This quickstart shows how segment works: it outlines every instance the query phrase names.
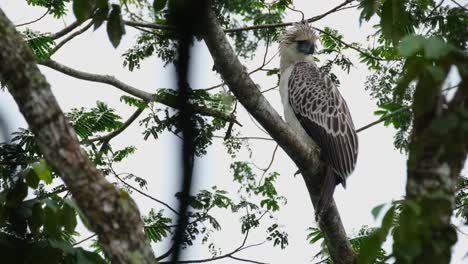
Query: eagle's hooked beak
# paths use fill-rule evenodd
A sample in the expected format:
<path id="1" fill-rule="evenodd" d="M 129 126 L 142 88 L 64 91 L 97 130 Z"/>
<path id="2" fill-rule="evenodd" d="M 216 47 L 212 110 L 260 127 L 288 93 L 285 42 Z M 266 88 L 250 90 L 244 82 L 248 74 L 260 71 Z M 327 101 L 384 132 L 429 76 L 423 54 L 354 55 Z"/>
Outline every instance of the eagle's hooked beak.
<path id="1" fill-rule="evenodd" d="M 297 47 L 299 51 L 305 54 L 310 55 L 314 53 L 315 49 L 315 45 L 313 42 L 306 40 L 302 40 L 304 41 L 297 41 Z"/>

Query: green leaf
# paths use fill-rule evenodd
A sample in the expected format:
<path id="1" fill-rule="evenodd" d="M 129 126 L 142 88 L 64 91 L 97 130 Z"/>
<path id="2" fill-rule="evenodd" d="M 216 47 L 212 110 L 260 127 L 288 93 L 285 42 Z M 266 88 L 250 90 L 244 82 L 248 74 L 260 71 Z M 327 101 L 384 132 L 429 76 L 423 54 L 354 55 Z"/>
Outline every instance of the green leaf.
<path id="1" fill-rule="evenodd" d="M 377 218 L 380 212 L 386 204 L 384 202 L 383 204 L 377 205 L 377 206 L 373 208 L 371 212 L 375 220 Z"/>
<path id="2" fill-rule="evenodd" d="M 155 12 L 161 11 L 166 5 L 167 1 L 168 0 L 154 0 L 153 4 L 153 8 Z"/>
<path id="3" fill-rule="evenodd" d="M 37 176 L 47 184 L 53 183 L 52 182 L 52 173 L 50 169 L 45 160 L 41 160 L 41 161 L 33 163 L 32 165 L 33 169 Z"/>
<path id="4" fill-rule="evenodd" d="M 383 4 L 381 14 L 381 20 L 380 24 L 382 29 L 382 35 L 387 39 L 393 41 L 394 46 L 396 47 L 400 39 L 405 35 L 409 34 L 413 32 L 413 26 L 411 23 L 411 16 L 406 9 L 404 0 L 386 0 Z"/>
<path id="5" fill-rule="evenodd" d="M 438 37 L 430 37 L 425 41 L 424 46 L 425 57 L 429 59 L 440 59 L 444 57 L 448 54 L 453 50 L 452 46 L 451 46 Z"/>
<path id="6" fill-rule="evenodd" d="M 109 7 L 106 0 L 106 4 L 103 6 L 98 8 L 95 13 L 93 20 L 94 22 L 94 30 L 97 30 L 103 23 L 108 17 L 109 11 Z"/>
<path id="7" fill-rule="evenodd" d="M 362 20 L 369 21 L 371 17 L 375 14 L 380 7 L 382 2 L 381 0 L 361 0 L 359 4 L 359 9 L 362 9 L 360 16 L 360 22 L 361 24 Z"/>
<path id="8" fill-rule="evenodd" d="M 40 232 L 40 228 L 43 224 L 42 220 L 43 218 L 43 212 L 42 205 L 41 203 L 37 203 L 33 206 L 32 210 L 32 214 L 28 222 L 30 230 L 33 235 L 38 236 Z"/>
<path id="9" fill-rule="evenodd" d="M 65 203 L 63 208 L 61 211 L 61 222 L 67 232 L 72 232 L 74 231 L 77 224 L 76 215 L 76 213 L 74 209 L 70 204 L 66 203 Z"/>
<path id="10" fill-rule="evenodd" d="M 311 232 L 307 235 L 307 237 L 309 244 L 313 244 L 317 242 L 318 241 L 323 238 L 323 237 L 322 233 L 320 229 L 315 227 L 311 227 L 307 229 Z"/>
<path id="11" fill-rule="evenodd" d="M 40 179 L 35 171 L 31 170 L 28 170 L 25 177 L 26 182 L 30 188 L 36 189 L 38 188 Z"/>
<path id="12" fill-rule="evenodd" d="M 392 206 L 387 212 L 384 217 L 382 221 L 382 226 L 363 240 L 357 259 L 357 264 L 373 264 L 381 251 L 381 247 L 387 236 L 392 226 L 395 213 L 395 206 Z"/>
<path id="13" fill-rule="evenodd" d="M 73 3 L 73 9 L 75 16 L 76 17 L 78 21 L 83 21 L 87 19 L 91 16 L 93 11 L 94 5 L 95 4 L 93 0 L 74 0 Z"/>
<path id="14" fill-rule="evenodd" d="M 417 35 L 408 35 L 410 36 L 405 36 L 401 41 L 399 48 L 400 54 L 405 57 L 410 57 L 418 53 L 423 48 L 425 40 L 425 38 L 421 36 Z"/>
<path id="15" fill-rule="evenodd" d="M 116 49 L 120 43 L 122 37 L 125 33 L 125 30 L 124 23 L 121 16 L 121 9 L 119 5 L 113 4 L 112 9 L 109 16 L 107 26 L 107 30 L 108 36 L 112 44 Z"/>
<path id="16" fill-rule="evenodd" d="M 43 219 L 44 231 L 53 238 L 59 238 L 60 236 L 60 228 L 59 219 L 57 213 L 50 207 L 46 206 L 44 210 Z"/>

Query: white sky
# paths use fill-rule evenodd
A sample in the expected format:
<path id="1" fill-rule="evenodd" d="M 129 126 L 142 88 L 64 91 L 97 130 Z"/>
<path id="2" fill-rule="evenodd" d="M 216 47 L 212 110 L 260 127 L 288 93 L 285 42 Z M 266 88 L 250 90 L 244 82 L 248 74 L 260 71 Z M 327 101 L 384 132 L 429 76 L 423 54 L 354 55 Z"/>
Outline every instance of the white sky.
<path id="1" fill-rule="evenodd" d="M 360 147 L 356 171 L 349 177 L 347 190 L 337 187 L 335 198 L 348 235 L 354 235 L 362 225 L 377 226 L 370 212 L 373 207 L 403 197 L 405 184 L 406 158 L 393 148 L 394 130 L 381 124 L 359 133 Z M 131 72 L 123 68 L 121 54 L 130 47 L 135 38 L 135 31 L 127 26 L 127 33 L 118 49 L 113 49 L 102 26 L 97 32 L 89 30 L 62 48 L 52 58 L 75 69 L 102 74 L 109 74 L 140 89 L 151 92 L 158 88 L 174 87 L 172 66 L 163 67 L 163 63 L 154 57 L 143 62 L 141 69 Z M 237 256 L 272 263 L 309 263 L 318 250 L 318 245 L 308 245 L 306 241 L 306 228 L 314 225 L 314 212 L 301 176 L 293 177 L 296 167 L 280 148 L 270 171 L 278 171 L 281 175 L 276 184 L 279 193 L 285 196 L 288 202 L 277 215 L 278 221 L 289 234 L 289 245 L 284 251 L 273 247 L 270 243 L 240 252 Z M 138 151 L 116 167 L 121 172 L 131 172 L 148 180 L 148 193 L 177 207 L 173 194 L 178 191 L 180 171 L 178 167 L 179 139 L 168 133 L 163 134 L 158 141 L 142 141 L 142 129 L 135 123 L 112 142 L 115 148 L 131 145 L 137 146 Z M 93 107 L 96 100 L 104 101 L 117 110 L 124 120 L 135 110 L 118 101 L 123 92 L 108 85 L 92 83 L 75 79 L 41 66 L 42 71 L 49 81 L 61 107 L 65 111 L 78 107 Z M 373 113 L 376 109 L 375 104 L 364 89 L 365 76 L 369 73 L 364 65 L 359 64 L 355 52 L 346 52 L 355 64 L 350 74 L 334 69 L 341 82 L 340 89 L 350 108 L 356 127 L 361 127 L 375 120 Z M 215 139 L 206 156 L 196 162 L 196 189 L 206 189 L 215 185 L 230 192 L 234 197 L 238 186 L 233 184 L 229 166 L 232 161 L 219 140 Z M 371 24 L 365 23 L 360 27 L 356 9 L 349 9 L 329 16 L 315 23 L 316 27 L 330 26 L 343 33 L 347 42 L 366 42 L 366 37 L 371 31 Z M 195 47 L 191 80 L 192 87 L 207 87 L 219 83 L 219 77 L 211 70 L 213 62 L 204 43 L 198 43 Z M 223 229 L 213 235 L 212 241 L 226 253 L 238 247 L 243 239 L 238 218 L 230 213 L 216 213 Z M 28 7 L 24 1 L 1 0 L 0 7 L 16 25 L 43 15 L 44 9 Z M 0 111 L 7 116 L 12 128 L 27 127 L 9 93 L 0 93 Z M 263 141 L 250 141 L 254 162 L 261 168 L 268 166 L 275 143 Z M 307 18 L 327 11 L 343 1 L 304 1 L 294 1 L 297 9 L 302 10 Z M 43 32 L 56 32 L 75 19 L 71 15 L 63 20 L 47 18 L 28 27 Z M 241 108 L 238 118 L 243 125 L 242 131 L 244 136 L 267 136 L 252 123 L 245 110 Z M 462 258 L 468 248 L 468 238 L 460 233 L 452 263 L 462 263 Z M 161 208 L 158 204 L 134 192 L 132 197 L 136 200 L 142 213 L 148 212 L 150 208 Z M 186 257 L 192 259 L 206 258 L 210 256 L 205 246 L 195 246 L 186 252 Z M 254 81 L 264 89 L 274 86 L 276 79 L 263 77 L 261 73 L 253 75 Z M 264 224 L 261 228 L 250 235 L 247 244 L 262 242 L 268 225 Z M 273 91 L 265 94 L 278 112 L 283 114 L 278 91 Z M 245 64 L 250 70 L 261 65 L 264 50 L 263 46 L 258 52 L 258 56 Z M 289 12 L 285 21 L 300 20 L 300 15 Z M 167 245 L 155 246 L 155 254 L 160 255 L 165 252 Z M 244 149 L 236 160 L 248 160 L 248 154 Z M 277 67 L 280 61 L 276 57 L 268 68 Z M 217 263 L 240 263 L 229 259 L 223 259 Z M 276 52 L 277 46 L 273 45 L 270 50 L 269 57 Z M 468 228 L 461 227 L 467 234 Z"/>

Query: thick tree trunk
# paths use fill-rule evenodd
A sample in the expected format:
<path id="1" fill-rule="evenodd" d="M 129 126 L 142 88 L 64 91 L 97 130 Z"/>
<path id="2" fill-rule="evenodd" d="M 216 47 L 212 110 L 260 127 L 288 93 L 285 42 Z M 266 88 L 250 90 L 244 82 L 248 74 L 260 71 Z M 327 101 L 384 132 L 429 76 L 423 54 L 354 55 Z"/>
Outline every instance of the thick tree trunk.
<path id="1" fill-rule="evenodd" d="M 205 30 L 203 37 L 214 60 L 216 69 L 239 101 L 249 112 L 270 134 L 275 141 L 280 145 L 296 164 L 301 171 L 305 181 L 311 198 L 314 204 L 319 196 L 321 183 L 322 179 L 320 171 L 320 161 L 318 152 L 316 146 L 310 146 L 304 143 L 281 118 L 261 93 L 247 72 L 244 66 L 241 64 L 229 43 L 223 30 L 219 24 L 213 10 L 210 10 L 206 19 Z M 348 240 L 338 212 L 333 201 L 332 205 L 325 215 L 320 223 L 320 227 L 324 235 L 331 257 L 335 264 L 349 264 L 354 263 L 354 253 Z M 313 215 L 312 211 L 309 215 Z M 303 212 L 296 212 L 300 214 Z"/>
<path id="2" fill-rule="evenodd" d="M 450 263 L 451 255 L 451 249 L 457 239 L 456 231 L 450 221 L 454 204 L 454 194 L 457 181 L 465 161 L 468 147 L 466 130 L 463 126 L 461 116 L 466 114 L 468 98 L 467 76 L 462 76 L 464 80 L 459 87 L 454 97 L 447 105 L 443 105 L 443 96 L 441 91 L 442 83 L 434 79 L 429 75 L 420 77 L 414 96 L 413 110 L 414 116 L 412 138 L 407 166 L 407 173 L 406 200 L 403 206 L 399 225 L 396 229 L 395 235 L 394 254 L 398 263 L 410 263 L 439 264 Z"/>
<path id="3" fill-rule="evenodd" d="M 37 67 L 34 56 L 0 8 L 0 79 L 8 88 L 29 125 L 43 154 L 47 161 L 61 177 L 98 236 L 105 253 L 113 263 L 152 263 L 156 262 L 149 244 L 146 239 L 143 230 L 143 226 L 138 209 L 127 193 L 119 191 L 105 179 L 102 173 L 95 167 L 81 148 L 75 133 L 65 118 L 50 89 L 49 85 Z"/>

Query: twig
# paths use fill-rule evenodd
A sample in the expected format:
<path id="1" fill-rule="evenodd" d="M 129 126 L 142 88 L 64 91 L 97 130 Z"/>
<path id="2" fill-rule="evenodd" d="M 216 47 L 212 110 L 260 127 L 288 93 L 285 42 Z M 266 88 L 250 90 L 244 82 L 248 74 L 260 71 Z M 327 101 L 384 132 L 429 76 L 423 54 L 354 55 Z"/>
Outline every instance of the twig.
<path id="1" fill-rule="evenodd" d="M 34 20 L 20 24 L 15 25 L 15 27 L 19 27 L 31 24 L 37 22 L 42 19 L 49 13 L 50 9 L 47 9 L 45 13 L 38 18 Z"/>
<path id="2" fill-rule="evenodd" d="M 406 106 L 407 107 L 403 107 L 391 113 L 386 115 L 375 121 L 356 130 L 357 134 L 358 133 L 369 128 L 386 120 L 402 112 L 406 111 L 410 109 L 410 107 Z"/>
<path id="3" fill-rule="evenodd" d="M 133 123 L 141 114 L 146 109 L 144 108 L 138 108 L 128 119 L 128 120 L 124 122 L 122 126 L 115 130 L 105 135 L 89 139 L 90 142 L 99 141 L 107 142 L 108 143 L 111 139 L 115 137 L 121 133 Z"/>
<path id="4" fill-rule="evenodd" d="M 277 88 L 278 88 L 279 85 L 275 85 L 275 86 L 262 91 L 260 92 L 262 93 L 266 93 Z"/>
<path id="5" fill-rule="evenodd" d="M 251 26 L 235 28 L 225 29 L 224 30 L 225 33 L 231 33 L 235 32 L 253 30 L 269 28 L 285 27 L 293 25 L 296 22 L 284 22 L 286 23 L 268 24 Z M 306 19 L 305 22 L 310 23 L 321 19 L 337 11 L 338 11 L 342 10 L 340 8 L 350 3 L 356 1 L 354 0 L 347 0 L 341 4 L 322 14 L 311 18 Z"/>
<path id="6" fill-rule="evenodd" d="M 468 11 L 468 9 L 467 8 L 456 1 L 455 0 L 451 0 L 451 1 L 461 8 L 465 10 L 466 11 Z"/>
<path id="7" fill-rule="evenodd" d="M 173 212 L 177 215 L 180 215 L 179 212 L 178 212 L 168 204 L 150 195 L 149 195 L 142 191 L 137 188 L 134 187 L 122 179 L 120 178 L 118 174 L 114 172 L 114 176 L 121 182 L 128 187 L 142 195 L 154 201 L 163 205 Z"/>
<path id="8" fill-rule="evenodd" d="M 39 160 L 34 160 L 16 161 L 4 160 L 0 160 L 0 166 L 13 166 L 28 165 L 32 163 L 36 162 Z"/>
<path id="9" fill-rule="evenodd" d="M 236 257 L 235 257 L 231 255 L 231 256 L 228 257 L 239 261 L 251 263 L 262 264 L 266 264 L 268 263 L 256 261 L 242 258 Z"/>
<path id="10" fill-rule="evenodd" d="M 375 121 L 356 130 L 357 134 L 358 133 L 369 128 L 386 120 L 400 113 L 410 109 L 410 106 L 407 106 L 400 108 L 389 114 L 384 116 L 379 119 Z M 442 92 L 445 92 L 453 89 L 458 87 L 460 84 L 460 83 L 455 85 L 442 89 Z"/>
<path id="11" fill-rule="evenodd" d="M 74 247 L 80 244 L 93 238 L 98 235 L 96 234 L 94 234 L 81 240 L 73 244 L 73 248 Z"/>
<path id="12" fill-rule="evenodd" d="M 268 166 L 264 169 L 261 170 L 265 173 L 262 174 L 265 174 L 271 167 L 274 161 L 276 152 L 277 152 L 279 145 L 277 144 L 274 149 L 271 159 L 268 165 Z M 262 177 L 263 179 L 263 176 Z"/>
<path id="13" fill-rule="evenodd" d="M 81 29 L 73 33 L 68 36 L 63 40 L 60 42 L 50 51 L 49 56 L 49 57 L 56 53 L 58 50 L 68 42 L 77 36 L 83 33 L 87 30 L 92 26 L 94 22 L 92 21 L 91 20 L 88 24 Z"/>
<path id="14" fill-rule="evenodd" d="M 234 139 L 247 140 L 259 140 L 274 141 L 272 138 L 261 137 L 257 137 L 253 136 L 251 137 L 234 137 Z M 224 138 L 223 136 L 216 136 L 216 135 L 212 137 L 217 138 L 225 139 Z"/>

